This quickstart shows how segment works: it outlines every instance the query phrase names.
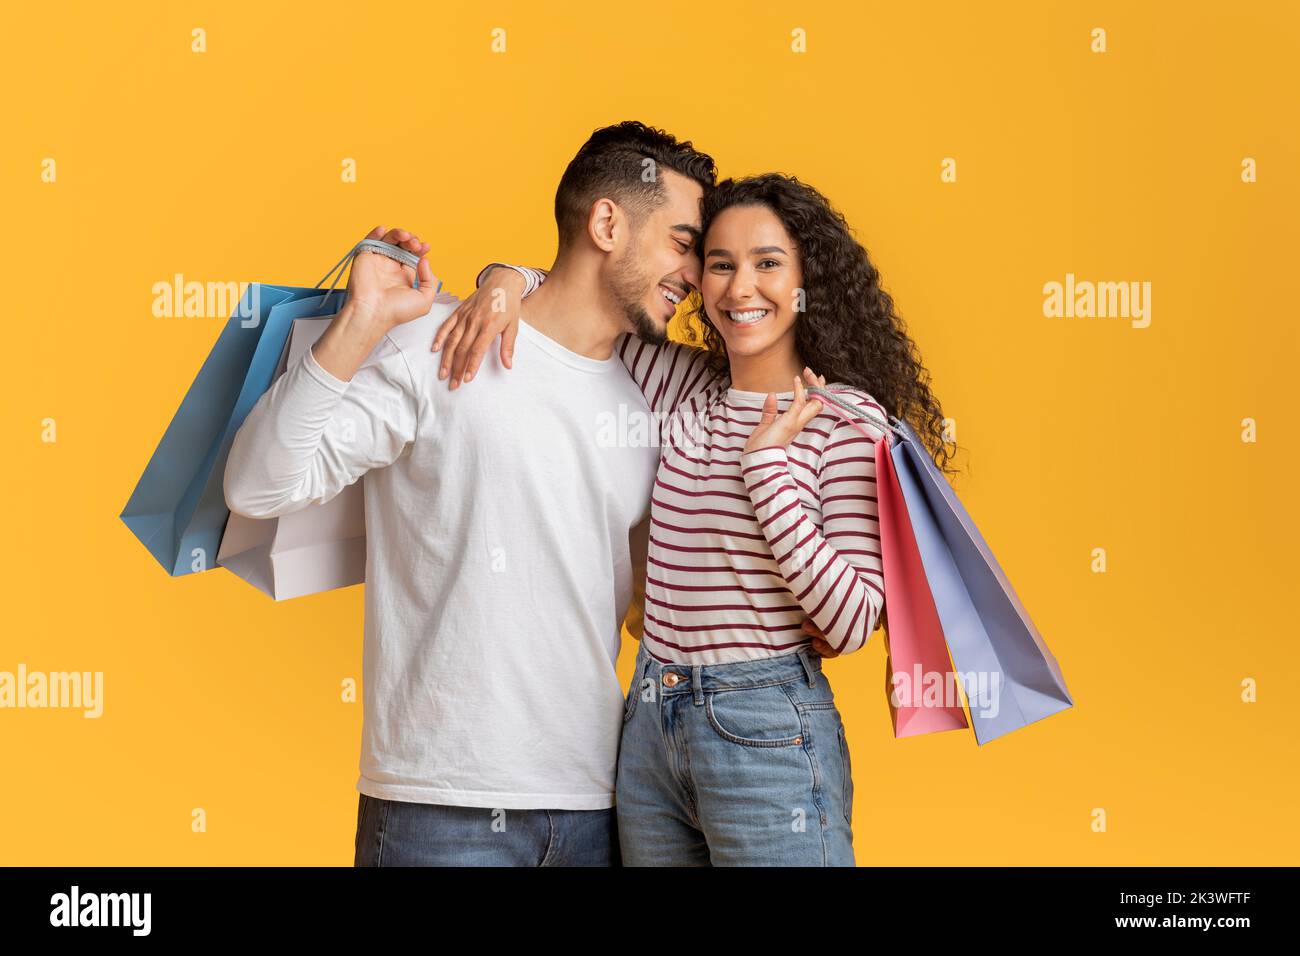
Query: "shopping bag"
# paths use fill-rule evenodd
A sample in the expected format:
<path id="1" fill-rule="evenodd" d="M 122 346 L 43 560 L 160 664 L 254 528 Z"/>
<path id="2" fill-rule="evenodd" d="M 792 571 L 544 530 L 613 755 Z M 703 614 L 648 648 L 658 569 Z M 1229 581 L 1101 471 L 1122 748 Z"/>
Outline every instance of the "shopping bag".
<path id="1" fill-rule="evenodd" d="M 250 283 L 170 423 L 119 517 L 171 575 L 182 575 L 214 568 L 221 537 L 230 514 L 224 498 L 224 470 L 234 437 L 254 403 L 270 386 L 295 318 L 326 313 L 342 307 L 343 293 L 333 299 L 334 288 L 355 255 L 365 250 L 393 258 L 414 269 L 420 258 L 396 245 L 366 238 L 357 244 L 312 288 Z M 328 290 L 320 288 L 333 277 Z"/>
<path id="2" fill-rule="evenodd" d="M 972 519 L 908 422 L 891 417 L 889 422 L 874 422 L 886 430 L 887 438 L 877 440 L 877 474 L 882 473 L 881 444 L 892 442 L 883 463 L 901 492 L 910 531 L 947 648 L 966 697 L 973 731 L 980 745 L 1074 705 L 1059 666 Z M 825 407 L 869 434 L 856 420 L 867 413 L 830 390 L 809 388 Z M 889 573 L 886 565 L 886 601 L 892 624 L 899 607 L 889 600 Z M 913 593 L 923 610 L 928 602 Z"/>
<path id="3" fill-rule="evenodd" d="M 899 738 L 968 727 L 941 622 L 911 524 L 908 503 L 903 495 L 887 439 L 881 438 L 875 441 L 875 472 L 886 606 L 889 610 L 889 624 L 886 634 L 886 684 L 895 738 Z"/>
<path id="4" fill-rule="evenodd" d="M 910 426 L 904 421 L 894 420 L 906 439 L 897 443 L 893 457 L 917 543 L 953 661 L 963 681 L 976 740 L 982 744 L 1073 706 L 1059 665 L 1030 618 L 1011 583 L 965 508 Z"/>
<path id="5" fill-rule="evenodd" d="M 217 563 L 279 601 L 358 584 L 364 582 L 366 554 L 363 477 L 329 500 L 279 517 L 258 520 L 231 512 L 217 555 Z M 296 318 L 276 372 L 277 379 L 291 365 L 302 360 L 304 352 L 326 331 L 332 318 L 327 316 L 319 318 Z M 330 303 L 320 303 L 317 308 L 332 312 Z M 304 300 L 305 308 L 315 300 Z"/>
<path id="6" fill-rule="evenodd" d="M 289 332 L 288 320 L 269 322 L 271 312 L 302 297 L 321 294 L 319 289 L 250 283 L 182 401 L 119 517 L 171 575 L 183 575 L 212 568 L 228 513 L 222 488 L 225 462 L 234 435 L 253 402 L 268 387 Z"/>

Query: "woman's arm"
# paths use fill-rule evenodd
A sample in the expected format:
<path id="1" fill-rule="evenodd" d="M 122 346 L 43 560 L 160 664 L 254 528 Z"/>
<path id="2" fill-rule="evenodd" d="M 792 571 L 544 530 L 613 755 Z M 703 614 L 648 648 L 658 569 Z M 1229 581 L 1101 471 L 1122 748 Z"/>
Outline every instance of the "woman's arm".
<path id="1" fill-rule="evenodd" d="M 627 333 L 623 333 L 616 342 L 615 351 L 640 389 L 652 411 L 665 417 L 683 403 L 702 393 L 719 380 L 709 370 L 708 353 L 705 349 L 671 341 L 656 345 Z"/>
<path id="2" fill-rule="evenodd" d="M 783 435 L 772 433 L 747 446 L 741 457 L 741 472 L 762 531 L 791 593 L 838 654 L 861 649 L 875 630 L 885 604 L 877 504 L 873 441 L 848 423 L 837 417 L 822 454 L 819 473 L 820 499 L 823 520 L 821 532 L 805 513 L 791 472 Z M 799 395 L 791 407 L 797 419 Z"/>
<path id="3" fill-rule="evenodd" d="M 708 353 L 704 348 L 669 341 L 655 345 L 625 332 L 616 342 L 615 350 L 645 397 L 652 411 L 666 416 L 682 403 L 705 391 L 715 380 L 708 367 Z M 480 285 L 489 271 L 496 266 L 514 270 L 524 278 L 526 284 L 520 299 L 525 298 L 539 287 L 548 275 L 546 270 L 494 262 L 481 271 L 476 284 Z"/>
<path id="4" fill-rule="evenodd" d="M 475 291 L 440 328 L 433 344 L 434 352 L 447 345 L 439 377 L 451 376 L 453 388 L 470 378 L 496 335 L 502 335 L 502 361 L 507 365 L 517 331 L 520 302 L 542 285 L 548 274 L 548 270 L 502 263 L 489 263 L 478 274 Z M 652 411 L 664 416 L 705 390 L 717 380 L 709 369 L 707 350 L 671 341 L 654 344 L 625 333 L 616 340 L 615 351 L 642 392 Z"/>

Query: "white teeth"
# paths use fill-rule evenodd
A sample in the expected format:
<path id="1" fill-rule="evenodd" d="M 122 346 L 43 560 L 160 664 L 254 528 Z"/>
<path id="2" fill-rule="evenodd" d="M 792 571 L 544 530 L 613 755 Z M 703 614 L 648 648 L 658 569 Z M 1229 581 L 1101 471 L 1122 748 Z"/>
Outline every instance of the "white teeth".
<path id="1" fill-rule="evenodd" d="M 764 309 L 752 310 L 743 312 L 729 311 L 728 315 L 733 322 L 739 324 L 754 324 L 763 318 L 769 311 Z"/>
<path id="2" fill-rule="evenodd" d="M 661 287 L 661 291 L 665 298 L 673 304 L 676 305 L 682 301 L 682 297 L 675 294 Z"/>

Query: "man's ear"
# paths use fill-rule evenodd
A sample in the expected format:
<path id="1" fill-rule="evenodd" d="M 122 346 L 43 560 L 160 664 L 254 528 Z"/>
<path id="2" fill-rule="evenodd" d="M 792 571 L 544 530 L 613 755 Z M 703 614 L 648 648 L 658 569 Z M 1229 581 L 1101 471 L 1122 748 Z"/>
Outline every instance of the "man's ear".
<path id="1" fill-rule="evenodd" d="M 621 231 L 626 228 L 626 220 L 623 212 L 615 202 L 608 198 L 601 198 L 593 204 L 589 215 L 588 226 L 589 238 L 596 247 L 605 252 L 612 252 L 617 246 Z"/>

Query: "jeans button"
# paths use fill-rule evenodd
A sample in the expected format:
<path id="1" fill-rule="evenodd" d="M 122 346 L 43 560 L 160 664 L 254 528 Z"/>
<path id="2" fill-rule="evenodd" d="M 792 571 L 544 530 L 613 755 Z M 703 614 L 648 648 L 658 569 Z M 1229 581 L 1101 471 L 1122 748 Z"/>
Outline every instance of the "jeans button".
<path id="1" fill-rule="evenodd" d="M 666 672 L 663 678 L 663 684 L 668 687 L 673 687 L 682 680 L 682 677 L 678 674 L 674 672 Z"/>

